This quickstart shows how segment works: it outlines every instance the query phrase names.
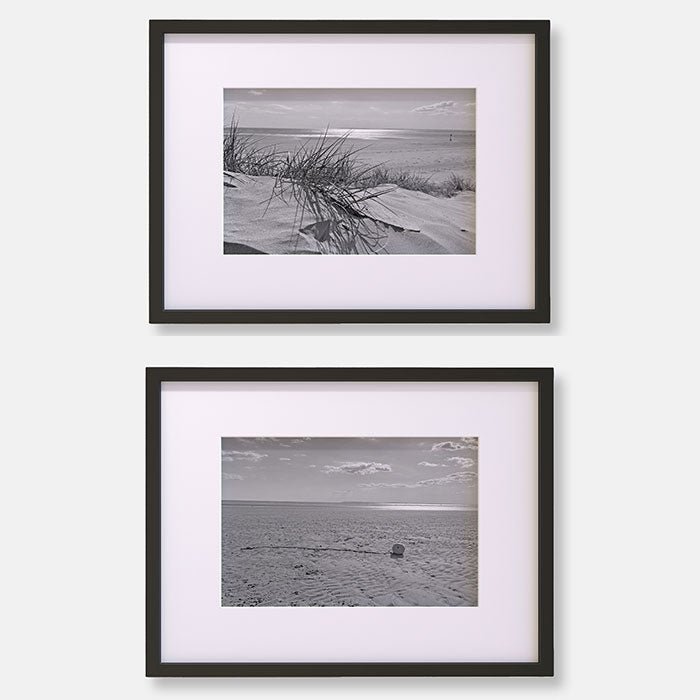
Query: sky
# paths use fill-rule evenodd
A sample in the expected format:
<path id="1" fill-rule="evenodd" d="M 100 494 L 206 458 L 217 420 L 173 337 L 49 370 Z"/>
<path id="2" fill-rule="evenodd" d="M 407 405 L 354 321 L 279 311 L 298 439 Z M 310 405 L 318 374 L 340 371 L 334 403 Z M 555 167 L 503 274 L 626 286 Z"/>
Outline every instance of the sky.
<path id="1" fill-rule="evenodd" d="M 327 502 L 344 501 L 409 503 L 446 503 L 477 507 L 478 437 L 461 438 L 222 438 L 222 500 L 317 501 Z"/>
<path id="2" fill-rule="evenodd" d="M 371 128 L 475 130 L 476 89 L 316 89 L 224 89 L 224 125 L 229 125 L 235 112 L 241 127 L 314 129 L 335 128 Z"/>

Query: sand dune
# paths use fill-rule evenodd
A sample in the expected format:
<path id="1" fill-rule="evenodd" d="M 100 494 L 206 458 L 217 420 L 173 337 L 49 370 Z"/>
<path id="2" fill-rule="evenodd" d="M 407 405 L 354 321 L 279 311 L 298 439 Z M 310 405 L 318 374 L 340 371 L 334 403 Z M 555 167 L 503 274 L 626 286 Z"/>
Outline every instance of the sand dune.
<path id="1" fill-rule="evenodd" d="M 342 507 L 335 508 L 307 506 L 236 506 L 223 506 L 222 525 L 222 606 L 473 606 L 477 604 L 477 513 L 473 511 L 400 511 Z M 396 541 L 407 546 L 403 557 L 392 557 L 389 552 Z"/>
<path id="2" fill-rule="evenodd" d="M 463 192 L 451 198 L 437 197 L 420 192 L 406 190 L 392 185 L 384 185 L 369 191 L 382 193 L 378 198 L 364 202 L 362 207 L 363 225 L 381 240 L 382 251 L 391 254 L 475 254 L 475 192 Z M 273 195 L 274 177 L 231 176 L 225 175 L 224 200 L 224 253 L 259 252 L 269 254 L 319 254 L 325 249 L 318 242 L 323 237 L 322 225 L 308 212 L 302 214 L 295 200 L 285 201 Z"/>

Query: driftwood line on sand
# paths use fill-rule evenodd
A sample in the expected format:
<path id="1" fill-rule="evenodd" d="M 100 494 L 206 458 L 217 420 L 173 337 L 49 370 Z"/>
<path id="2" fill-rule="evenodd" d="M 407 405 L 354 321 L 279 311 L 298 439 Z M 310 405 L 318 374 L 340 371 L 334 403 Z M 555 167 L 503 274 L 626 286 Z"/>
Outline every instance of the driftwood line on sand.
<path id="1" fill-rule="evenodd" d="M 264 549 L 288 549 L 314 551 L 336 551 L 367 554 L 377 554 L 384 555 L 388 553 L 394 556 L 403 556 L 405 549 L 404 545 L 400 544 L 393 544 L 391 552 L 384 552 L 373 550 L 362 550 L 346 548 L 322 547 L 295 546 L 281 545 L 262 545 L 241 547 L 241 551 Z"/>

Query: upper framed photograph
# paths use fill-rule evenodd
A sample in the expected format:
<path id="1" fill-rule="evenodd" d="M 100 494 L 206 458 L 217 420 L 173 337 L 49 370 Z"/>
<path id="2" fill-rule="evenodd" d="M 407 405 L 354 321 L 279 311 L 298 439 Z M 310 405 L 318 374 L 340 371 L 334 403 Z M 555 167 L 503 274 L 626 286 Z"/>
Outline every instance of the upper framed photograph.
<path id="1" fill-rule="evenodd" d="M 147 369 L 146 597 L 146 673 L 150 676 L 340 676 L 381 675 L 552 676 L 553 672 L 553 372 L 546 368 L 452 369 L 368 368 L 151 368 Z"/>
<path id="2" fill-rule="evenodd" d="M 550 321 L 549 22 L 545 20 L 481 21 L 278 21 L 152 20 L 150 24 L 150 322 L 158 323 L 546 323 Z"/>

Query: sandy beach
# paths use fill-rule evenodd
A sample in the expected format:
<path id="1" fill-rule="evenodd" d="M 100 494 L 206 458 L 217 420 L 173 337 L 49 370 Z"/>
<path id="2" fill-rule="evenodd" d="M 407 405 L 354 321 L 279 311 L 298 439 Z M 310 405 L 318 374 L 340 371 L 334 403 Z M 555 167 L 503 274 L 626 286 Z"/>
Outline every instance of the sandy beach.
<path id="1" fill-rule="evenodd" d="M 391 183 L 380 183 L 368 191 L 379 196 L 365 202 L 358 208 L 356 220 L 365 235 L 377 242 L 375 252 L 387 254 L 476 254 L 476 212 L 475 191 L 460 191 L 452 196 L 440 196 Z M 324 240 L 327 230 L 319 216 L 291 197 L 283 198 L 274 196 L 274 177 L 234 174 L 224 176 L 224 253 L 303 254 L 321 254 L 330 252 Z M 431 184 L 439 185 L 454 177 L 463 178 L 465 182 L 475 182 L 475 135 L 473 131 L 457 132 L 359 129 L 354 131 L 336 130 L 328 134 L 330 139 L 346 136 L 343 148 L 357 151 L 357 162 L 362 167 L 378 167 L 428 178 Z M 303 145 L 319 137 L 317 133 L 298 130 L 294 133 L 256 131 L 243 134 L 253 138 L 259 148 L 274 148 L 278 155 L 293 154 Z"/>
<path id="2" fill-rule="evenodd" d="M 477 606 L 477 511 L 462 509 L 433 510 L 422 507 L 365 506 L 334 504 L 279 504 L 251 505 L 226 501 L 222 506 L 222 606 Z M 394 543 L 402 543 L 407 549 L 402 557 L 391 556 L 390 551 Z"/>

